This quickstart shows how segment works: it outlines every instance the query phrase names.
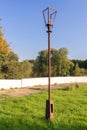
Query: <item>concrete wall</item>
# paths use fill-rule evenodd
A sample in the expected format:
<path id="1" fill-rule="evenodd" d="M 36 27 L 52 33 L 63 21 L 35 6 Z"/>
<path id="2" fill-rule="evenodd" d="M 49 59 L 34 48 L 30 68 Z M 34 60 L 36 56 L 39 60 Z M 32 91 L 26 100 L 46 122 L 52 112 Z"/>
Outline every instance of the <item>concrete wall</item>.
<path id="1" fill-rule="evenodd" d="M 31 78 L 27 79 L 15 80 L 7 80 L 3 79 L 5 80 L 0 80 L 0 89 L 4 88 L 5 89 L 14 88 L 18 87 L 17 88 L 30 86 L 41 85 L 47 85 L 48 83 L 48 78 L 46 77 L 44 78 Z M 51 84 L 56 84 L 71 83 L 87 83 L 87 77 L 85 76 L 81 77 L 51 77 Z"/>
<path id="2" fill-rule="evenodd" d="M 3 89 L 16 88 L 16 87 L 19 88 L 21 87 L 21 80 L 8 80 L 2 79 L 4 80 L 0 80 L 0 89 L 5 88 Z"/>

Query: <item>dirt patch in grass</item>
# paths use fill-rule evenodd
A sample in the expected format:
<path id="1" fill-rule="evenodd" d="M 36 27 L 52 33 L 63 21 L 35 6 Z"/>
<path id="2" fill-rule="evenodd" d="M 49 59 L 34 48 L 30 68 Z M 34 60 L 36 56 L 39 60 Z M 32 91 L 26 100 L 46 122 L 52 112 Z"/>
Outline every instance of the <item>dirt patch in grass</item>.
<path id="1" fill-rule="evenodd" d="M 7 95 L 11 97 L 18 97 L 26 95 L 34 94 L 39 93 L 45 91 L 49 90 L 48 89 L 48 85 L 44 86 L 39 85 L 39 86 L 30 87 L 16 88 L 4 89 L 0 90 L 0 97 L 2 97 L 3 95 Z M 54 89 L 63 89 L 68 85 L 70 84 L 53 84 L 55 85 L 51 85 L 51 90 Z M 2 98 L 0 98 L 0 99 L 1 99 Z"/>
<path id="2" fill-rule="evenodd" d="M 38 85 L 40 86 L 29 87 L 17 88 L 3 89 L 0 90 L 0 97 L 4 96 L 2 95 L 7 95 L 11 97 L 18 97 L 26 95 L 34 94 L 39 93 L 43 91 L 47 91 L 48 86 L 42 86 Z M 55 86 L 51 86 L 52 89 L 56 87 L 57 89 L 57 86 L 53 87 Z"/>
<path id="3" fill-rule="evenodd" d="M 7 95 L 11 97 L 18 97 L 22 96 L 27 95 L 38 93 L 47 89 L 47 86 L 36 86 L 34 87 L 28 87 L 20 88 L 16 88 L 4 89 L 0 90 L 0 97 L 4 96 L 2 95 Z"/>

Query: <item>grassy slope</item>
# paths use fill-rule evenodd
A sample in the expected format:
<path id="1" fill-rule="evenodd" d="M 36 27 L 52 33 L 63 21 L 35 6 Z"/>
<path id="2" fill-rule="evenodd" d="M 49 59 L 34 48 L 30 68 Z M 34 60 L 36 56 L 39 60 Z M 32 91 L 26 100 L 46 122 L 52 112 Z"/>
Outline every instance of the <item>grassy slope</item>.
<path id="1" fill-rule="evenodd" d="M 51 95 L 51 96 L 54 101 L 54 111 L 55 117 L 53 121 L 49 121 L 45 120 L 45 103 L 47 98 L 47 94 L 48 93 L 44 92 L 38 94 L 26 96 L 18 98 L 7 98 L 7 96 L 5 96 L 6 99 L 0 101 L 0 130 L 87 130 L 87 85 L 83 85 L 85 86 L 81 86 L 79 89 L 75 89 L 71 91 L 59 90 L 52 90 Z"/>

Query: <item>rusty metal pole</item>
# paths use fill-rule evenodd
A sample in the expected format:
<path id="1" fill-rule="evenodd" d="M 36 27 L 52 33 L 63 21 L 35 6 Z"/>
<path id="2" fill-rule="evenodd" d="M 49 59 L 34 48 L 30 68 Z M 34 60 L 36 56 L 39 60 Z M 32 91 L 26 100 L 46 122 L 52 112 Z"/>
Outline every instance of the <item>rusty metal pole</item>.
<path id="1" fill-rule="evenodd" d="M 51 79 L 50 81 L 51 75 L 51 58 L 50 54 L 51 56 L 50 43 L 50 37 L 52 24 L 50 20 L 50 8 L 48 8 L 48 21 L 47 26 L 46 24 L 48 31 L 47 29 L 48 37 L 48 100 L 46 102 L 46 119 L 50 119 L 49 120 L 53 118 L 53 106 L 52 102 L 54 101 L 51 101 L 51 100 L 50 96 L 51 98 L 50 93 L 50 83 Z M 52 107 L 52 111 L 51 113 L 51 109 Z"/>
<path id="2" fill-rule="evenodd" d="M 50 93 L 50 83 L 51 79 L 50 81 L 51 73 L 51 65 L 50 52 L 50 32 L 51 34 L 50 29 L 50 24 L 48 22 L 48 32 L 47 30 L 48 36 L 48 107 L 49 105 L 48 110 L 49 108 L 48 113 L 49 111 L 48 115 L 48 119 L 50 119 L 50 111 L 51 113 L 50 108 L 50 96 L 51 98 Z"/>
<path id="3" fill-rule="evenodd" d="M 50 32 L 48 28 L 48 100 L 50 100 L 50 83 L 51 71 L 51 66 L 50 53 Z"/>
<path id="4" fill-rule="evenodd" d="M 50 52 L 50 39 L 51 27 L 49 17 L 49 8 L 48 10 L 48 25 L 47 23 L 48 32 L 47 30 L 48 36 L 48 99 L 50 102 L 50 84 L 51 70 L 51 65 Z"/>
<path id="5" fill-rule="evenodd" d="M 53 104 L 53 100 L 51 100 L 50 91 L 50 86 L 51 82 L 50 84 L 51 80 L 51 56 L 50 41 L 50 35 L 52 31 L 51 32 L 52 25 L 53 27 L 53 22 L 55 18 L 57 11 L 56 10 L 49 7 L 44 10 L 43 11 L 43 15 L 45 24 L 48 30 L 47 29 L 48 37 L 48 99 L 46 101 L 46 115 L 45 115 L 47 120 L 48 118 L 49 120 L 53 119 L 54 115 L 54 110 L 53 107 L 54 109 Z M 45 15 L 47 15 L 47 20 L 45 16 Z"/>

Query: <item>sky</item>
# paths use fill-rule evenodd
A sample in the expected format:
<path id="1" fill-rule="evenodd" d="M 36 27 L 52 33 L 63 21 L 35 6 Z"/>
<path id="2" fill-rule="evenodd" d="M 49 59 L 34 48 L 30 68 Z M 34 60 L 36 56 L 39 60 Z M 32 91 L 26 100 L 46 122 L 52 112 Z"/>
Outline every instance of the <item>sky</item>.
<path id="1" fill-rule="evenodd" d="M 63 48 L 63 47 L 68 49 L 69 53 L 68 55 L 69 59 L 77 59 L 86 60 L 87 58 L 87 0 L 0 0 L 0 18 L 2 18 L 2 21 L 0 22 L 0 26 L 2 26 L 4 31 L 4 36 L 14 52 L 18 54 L 20 62 L 26 59 L 34 59 L 38 56 L 38 52 L 39 52 L 48 48 L 47 37 L 47 32 L 46 34 L 47 29 L 44 24 L 44 22 L 42 12 L 45 8 L 50 7 L 57 9 L 57 13 L 53 26 L 51 36 L 51 48 L 55 48 L 58 49 Z"/>

